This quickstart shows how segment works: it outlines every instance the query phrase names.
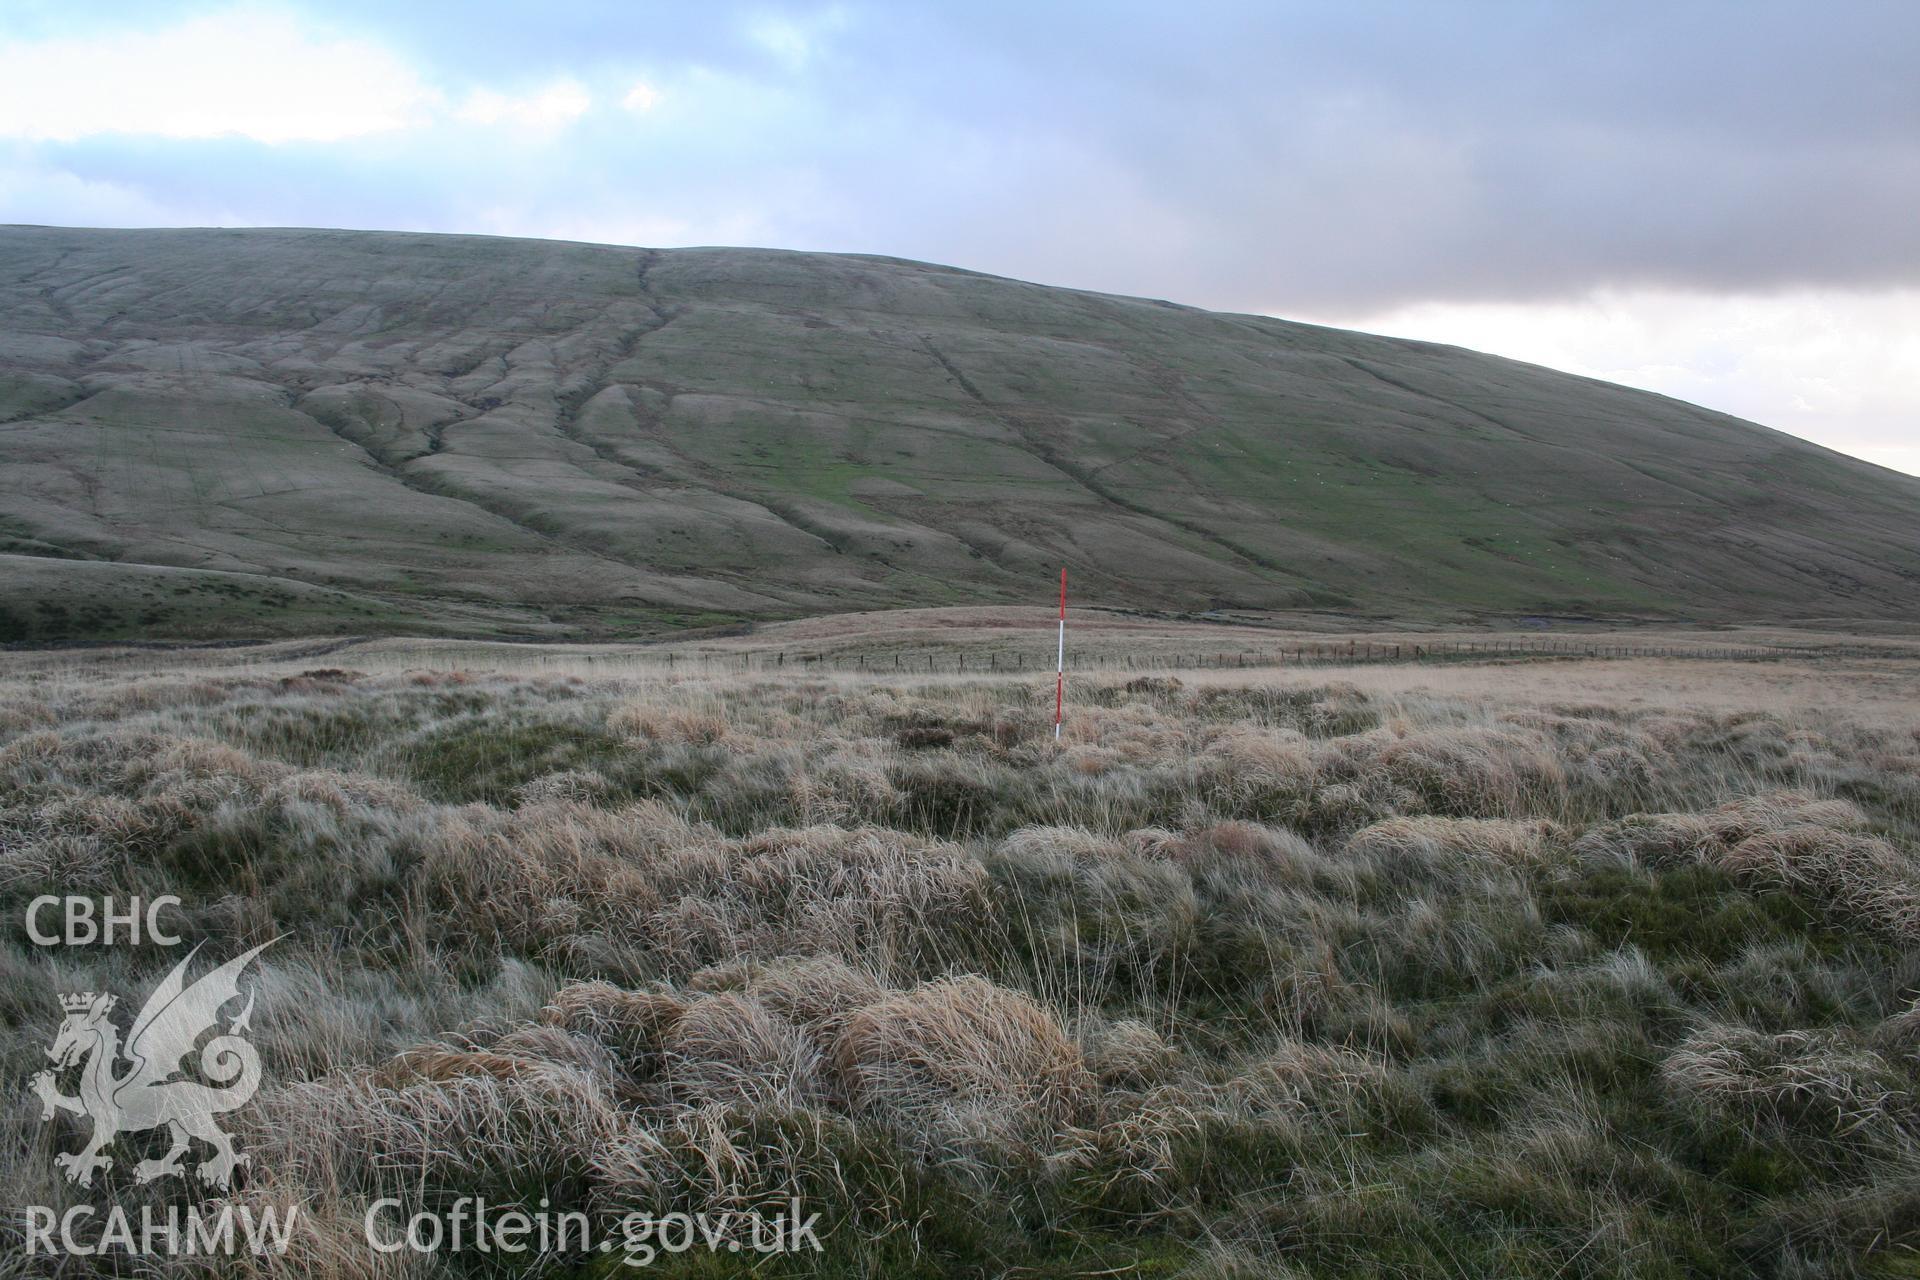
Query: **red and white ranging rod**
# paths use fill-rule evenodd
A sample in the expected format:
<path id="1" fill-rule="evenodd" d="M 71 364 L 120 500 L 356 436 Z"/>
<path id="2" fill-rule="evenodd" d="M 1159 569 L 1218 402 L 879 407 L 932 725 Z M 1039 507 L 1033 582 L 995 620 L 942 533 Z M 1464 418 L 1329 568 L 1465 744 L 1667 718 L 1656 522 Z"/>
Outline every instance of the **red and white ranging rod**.
<path id="1" fill-rule="evenodd" d="M 1063 565 L 1060 581 L 1057 663 L 1055 736 L 1057 741 L 1061 736 L 1064 696 L 1064 641 L 1067 571 Z"/>

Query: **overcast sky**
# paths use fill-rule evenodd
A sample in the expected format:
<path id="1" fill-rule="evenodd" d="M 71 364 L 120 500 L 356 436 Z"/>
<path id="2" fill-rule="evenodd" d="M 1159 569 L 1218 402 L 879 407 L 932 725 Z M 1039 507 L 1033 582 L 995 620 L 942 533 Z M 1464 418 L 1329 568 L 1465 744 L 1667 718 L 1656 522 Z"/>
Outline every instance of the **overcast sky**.
<path id="1" fill-rule="evenodd" d="M 305 225 L 480 232 L 654 245 L 741 244 L 894 254 L 1044 281 L 1449 341 L 1668 392 L 1920 474 L 1920 3 L 1600 2 L 1241 3 L 681 3 L 138 3 L 9 0 L 0 10 L 0 221 L 93 225 Z"/>

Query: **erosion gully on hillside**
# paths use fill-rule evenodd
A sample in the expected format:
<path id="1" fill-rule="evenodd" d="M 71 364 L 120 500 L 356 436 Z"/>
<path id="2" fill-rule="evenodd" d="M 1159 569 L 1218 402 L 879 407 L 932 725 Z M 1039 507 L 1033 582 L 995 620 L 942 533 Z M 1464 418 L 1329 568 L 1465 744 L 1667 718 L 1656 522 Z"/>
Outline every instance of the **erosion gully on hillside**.
<path id="1" fill-rule="evenodd" d="M 649 250 L 474 237 L 270 230 L 94 231 L 7 226 L 0 244 L 0 640 L 37 641 L 379 633 L 608 639 L 860 609 L 1039 602 L 1064 562 L 1089 602 L 1163 610 L 1343 611 L 1358 629 L 1417 619 L 1887 620 L 1920 615 L 1920 481 L 1682 402 L 1453 348 L 1029 284 L 943 267 L 871 257 L 726 249 Z"/>

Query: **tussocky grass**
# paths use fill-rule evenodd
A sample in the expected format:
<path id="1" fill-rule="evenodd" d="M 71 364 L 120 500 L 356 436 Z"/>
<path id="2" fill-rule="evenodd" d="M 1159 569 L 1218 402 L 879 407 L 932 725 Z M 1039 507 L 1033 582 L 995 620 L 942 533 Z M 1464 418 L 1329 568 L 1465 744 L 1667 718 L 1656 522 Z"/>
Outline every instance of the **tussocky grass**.
<path id="1" fill-rule="evenodd" d="M 468 1195 L 592 1214 L 744 1209 L 797 1197 L 824 1217 L 826 1253 L 757 1263 L 755 1274 L 847 1276 L 973 1274 L 1695 1276 L 1900 1274 L 1920 1249 L 1920 859 L 1920 735 L 1846 714 L 1633 706 L 1627 697 L 1532 701 L 1299 682 L 1089 679 L 1063 741 L 1050 738 L 1050 686 L 1014 679 L 588 678 L 567 674 L 179 671 L 13 675 L 0 684 L 0 910 L 16 921 L 37 893 L 182 897 L 181 931 L 217 954 L 284 934 L 262 960 L 254 1031 L 270 1080 L 235 1123 L 251 1164 L 240 1198 L 302 1208 L 294 1256 L 160 1270 L 313 1275 L 618 1274 L 617 1259 L 374 1256 L 360 1232 L 368 1204 L 392 1195 L 413 1211 Z M 156 948 L 42 950 L 9 936 L 0 1070 L 24 1082 L 53 1036 L 59 989 L 141 991 L 177 958 Z M 15 1096 L 0 1171 L 12 1203 L 74 1204 L 50 1159 L 81 1133 Z M 137 1140 L 124 1140 L 104 1194 L 130 1204 L 189 1190 L 131 1185 Z M 701 1252 L 655 1262 L 666 1275 L 744 1274 L 738 1257 Z M 1 1268 L 30 1271 L 11 1221 Z"/>

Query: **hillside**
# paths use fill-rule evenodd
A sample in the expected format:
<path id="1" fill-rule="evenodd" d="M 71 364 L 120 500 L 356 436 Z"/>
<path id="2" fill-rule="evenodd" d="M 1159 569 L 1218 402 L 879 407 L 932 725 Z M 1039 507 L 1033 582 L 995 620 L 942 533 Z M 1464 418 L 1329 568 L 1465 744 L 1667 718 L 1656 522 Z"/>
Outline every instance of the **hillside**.
<path id="1" fill-rule="evenodd" d="M 617 633 L 844 610 L 1043 599 L 1064 561 L 1086 602 L 1177 609 L 1333 609 L 1377 617 L 1551 614 L 1703 620 L 1913 617 L 1920 609 L 1920 482 L 1690 404 L 1453 348 L 1035 285 L 894 259 L 736 249 L 649 250 L 489 238 L 298 230 L 116 231 L 0 228 L 0 639 L 400 630 L 514 634 Z"/>

